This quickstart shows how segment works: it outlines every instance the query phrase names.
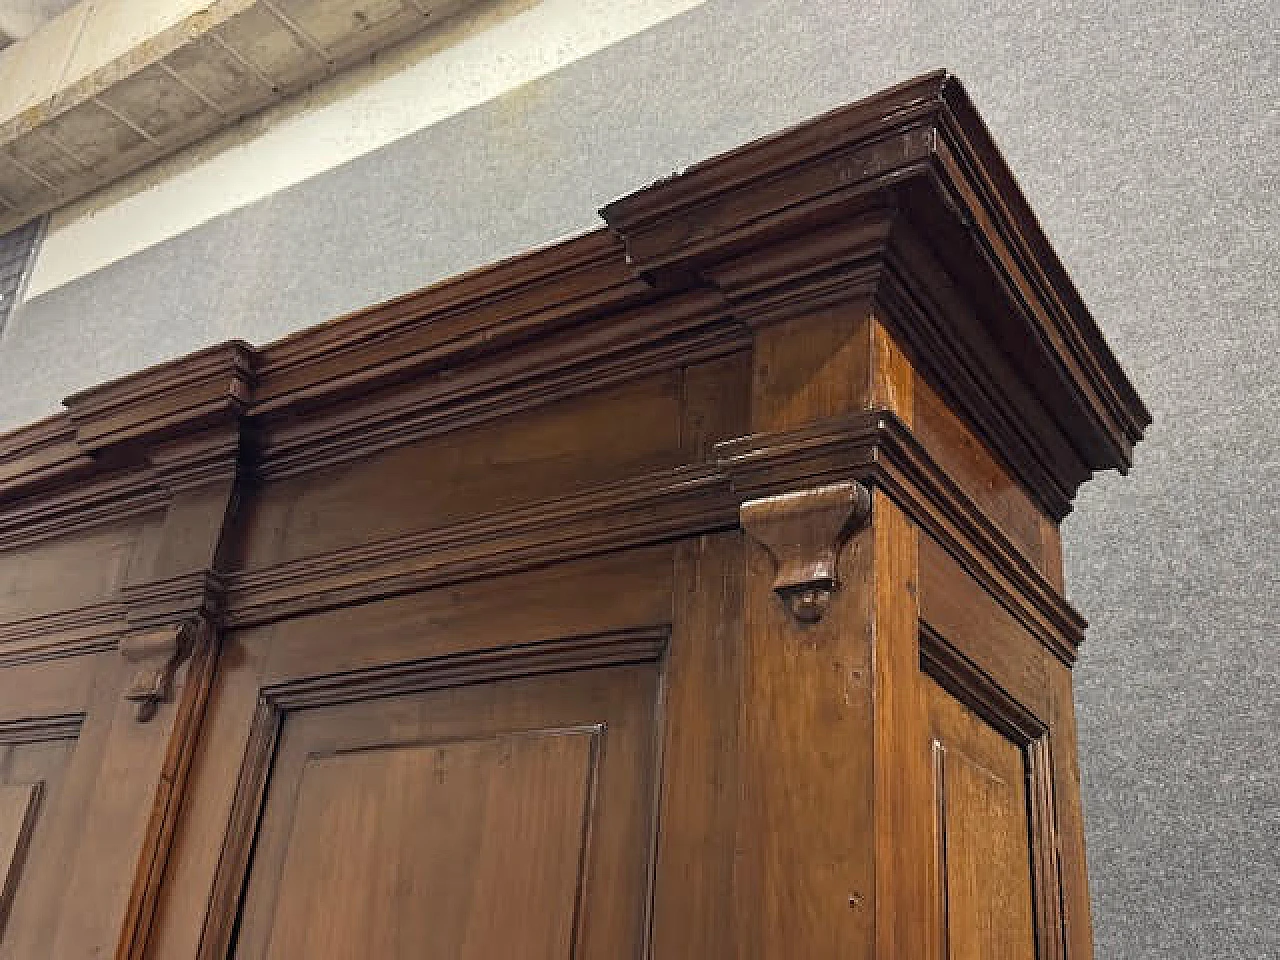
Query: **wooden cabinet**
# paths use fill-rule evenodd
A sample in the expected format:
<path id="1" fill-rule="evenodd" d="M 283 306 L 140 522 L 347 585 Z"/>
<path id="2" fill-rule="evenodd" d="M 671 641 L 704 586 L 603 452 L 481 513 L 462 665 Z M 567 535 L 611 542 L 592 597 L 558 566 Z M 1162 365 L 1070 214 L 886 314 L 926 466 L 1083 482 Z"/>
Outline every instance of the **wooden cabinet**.
<path id="1" fill-rule="evenodd" d="M 1085 624 L 1064 599 L 1058 525 L 1092 471 L 1125 467 L 1148 419 L 957 82 L 935 73 L 693 168 L 605 207 L 607 227 L 259 348 L 230 342 L 71 397 L 63 413 L 0 440 L 0 957 L 143 960 L 405 960 L 937 957 L 955 960 L 1083 960 L 1091 951 L 1070 675 Z"/>

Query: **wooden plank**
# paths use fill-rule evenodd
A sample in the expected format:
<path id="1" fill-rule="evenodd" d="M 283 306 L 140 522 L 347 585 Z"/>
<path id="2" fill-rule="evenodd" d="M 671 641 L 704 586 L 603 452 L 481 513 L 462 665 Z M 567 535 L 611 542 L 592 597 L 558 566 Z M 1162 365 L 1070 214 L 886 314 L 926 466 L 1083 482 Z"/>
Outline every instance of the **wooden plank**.
<path id="1" fill-rule="evenodd" d="M 934 957 L 933 931 L 920 905 L 929 902 L 932 830 L 929 818 L 930 777 L 927 714 L 920 669 L 917 582 L 919 533 L 895 503 L 878 493 L 873 510 L 874 630 L 873 681 L 874 686 L 875 900 L 876 957 Z"/>
<path id="2" fill-rule="evenodd" d="M 736 957 L 734 883 L 736 856 L 734 828 L 743 788 L 740 771 L 739 720 L 742 674 L 742 537 L 737 533 L 683 542 L 676 554 L 674 625 L 668 654 L 663 775 L 654 913 L 653 957 Z"/>

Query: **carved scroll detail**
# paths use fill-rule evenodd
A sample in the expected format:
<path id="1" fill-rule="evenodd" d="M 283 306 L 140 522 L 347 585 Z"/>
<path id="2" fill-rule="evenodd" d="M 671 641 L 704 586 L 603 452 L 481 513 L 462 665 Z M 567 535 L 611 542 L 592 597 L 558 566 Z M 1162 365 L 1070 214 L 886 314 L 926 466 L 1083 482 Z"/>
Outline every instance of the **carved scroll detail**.
<path id="1" fill-rule="evenodd" d="M 772 586 L 792 615 L 801 623 L 815 623 L 824 616 L 837 585 L 836 564 L 840 549 L 849 535 L 870 517 L 871 495 L 863 485 L 852 482 L 842 482 L 811 489 L 748 501 L 740 506 L 742 528 L 769 551 L 776 563 L 776 575 Z"/>
<path id="2" fill-rule="evenodd" d="M 138 668 L 125 694 L 125 698 L 137 704 L 137 721 L 144 722 L 154 717 L 158 704 L 170 698 L 174 675 L 178 667 L 191 653 L 200 624 L 197 619 L 183 623 L 125 637 L 120 644 L 120 652 L 127 662 L 136 664 Z"/>

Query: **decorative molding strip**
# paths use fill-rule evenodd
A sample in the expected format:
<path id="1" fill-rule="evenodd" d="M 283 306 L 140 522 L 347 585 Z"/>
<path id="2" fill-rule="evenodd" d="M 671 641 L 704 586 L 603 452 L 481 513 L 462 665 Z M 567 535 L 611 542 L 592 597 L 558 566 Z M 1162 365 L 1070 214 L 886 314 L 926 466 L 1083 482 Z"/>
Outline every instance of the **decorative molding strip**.
<path id="1" fill-rule="evenodd" d="M 663 471 L 441 528 L 226 576 L 225 625 L 243 627 L 529 567 L 738 527 L 739 503 L 806 487 L 857 481 L 881 487 L 1064 663 L 1073 663 L 1086 622 L 991 520 L 955 485 L 894 414 L 883 411 L 868 411 L 791 431 L 753 435 L 717 444 L 714 463 Z"/>
<path id="2" fill-rule="evenodd" d="M 840 223 L 806 232 L 773 244 L 767 253 L 755 251 L 739 258 L 706 266 L 701 272 L 733 305 L 734 313 L 754 328 L 832 307 L 872 298 L 880 285 L 885 253 L 900 215 L 894 209 L 875 207 Z"/>
<path id="3" fill-rule="evenodd" d="M 262 700 L 283 711 L 515 678 L 652 661 L 661 657 L 670 638 L 670 625 L 656 625 L 583 636 L 570 637 L 386 665 L 330 676 L 297 679 L 262 689 Z"/>
<path id="4" fill-rule="evenodd" d="M 812 486 L 871 476 L 877 461 L 886 424 L 893 415 L 883 411 L 872 410 L 820 421 L 799 429 L 753 434 L 717 443 L 714 449 L 717 467 L 730 481 L 735 492 L 745 499 L 774 495 L 801 486 Z"/>
<path id="5" fill-rule="evenodd" d="M 19 492 L 33 492 L 51 483 L 63 482 L 93 469 L 94 460 L 76 445 L 74 426 L 64 412 L 0 436 L 0 498 L 6 498 Z"/>
<path id="6" fill-rule="evenodd" d="M 1070 511 L 1076 491 L 1092 474 L 1091 469 L 1055 426 L 1049 413 L 1029 388 L 1020 382 L 993 338 L 978 335 L 960 336 L 959 329 L 979 322 L 917 236 L 911 230 L 897 230 L 882 263 L 874 300 L 890 326 L 902 338 L 917 365 L 928 373 L 932 383 L 970 423 L 981 425 L 981 434 L 1046 513 L 1059 523 Z"/>
<path id="7" fill-rule="evenodd" d="M 838 583 L 836 574 L 838 554 L 848 536 L 868 521 L 871 511 L 871 495 L 865 487 L 852 481 L 743 502 L 740 509 L 742 528 L 766 548 L 776 564 L 776 575 L 772 586 L 794 618 L 804 624 L 816 623 L 824 616 Z"/>
<path id="8" fill-rule="evenodd" d="M 553 562 L 594 555 L 737 526 L 737 506 L 723 477 L 710 465 L 665 471 L 433 530 L 228 576 L 224 625 L 243 627 L 352 603 L 393 596 L 446 584 L 521 570 Z"/>
<path id="9" fill-rule="evenodd" d="M 939 97 L 945 106 L 939 117 L 941 132 L 936 169 L 948 176 L 955 201 L 981 210 L 982 243 L 988 256 L 1001 264 L 1006 276 L 1014 279 L 1026 294 L 1025 304 L 1033 321 L 1046 327 L 1060 349 L 1065 349 L 1099 402 L 1105 406 L 1120 430 L 1117 446 L 1130 448 L 1140 440 L 1151 419 L 1135 389 L 1128 381 L 1053 248 L 1041 231 L 1036 217 L 991 140 L 989 131 L 957 80 L 948 76 Z"/>
<path id="10" fill-rule="evenodd" d="M 0 785 L 0 832 L 4 836 L 0 843 L 0 935 L 3 935 L 10 907 L 17 890 L 42 801 L 45 783 L 41 780 L 17 785 Z"/>
<path id="11" fill-rule="evenodd" d="M 209 429 L 156 443 L 146 450 L 141 461 L 128 462 L 111 450 L 97 460 L 88 456 L 62 458 L 59 463 L 70 464 L 71 473 L 54 474 L 37 472 L 12 483 L 7 490 L 0 480 L 0 550 L 9 550 L 57 537 L 64 537 L 107 524 L 115 524 L 166 508 L 175 494 L 213 483 L 233 480 L 240 467 L 241 424 L 234 420 Z M 61 488 L 43 492 L 41 487 L 57 482 Z"/>
<path id="12" fill-rule="evenodd" d="M 584 323 L 558 337 L 551 336 L 530 348 L 515 347 L 503 355 L 449 368 L 447 376 L 426 377 L 421 384 L 333 412 L 321 411 L 303 419 L 268 420 L 257 429 L 255 467 L 258 476 L 274 479 L 362 458 L 406 443 L 530 409 L 611 385 L 750 348 L 749 333 L 739 323 L 724 318 L 723 301 L 718 296 L 698 295 L 665 302 L 659 308 L 643 308 L 596 323 Z"/>
<path id="13" fill-rule="evenodd" d="M 221 575 L 202 570 L 161 581 L 126 587 L 111 602 L 0 625 L 0 665 L 110 650 L 120 636 L 139 627 L 159 627 L 202 614 L 241 627 L 549 563 L 734 528 L 740 502 L 826 484 L 858 481 L 880 486 L 1063 662 L 1073 663 L 1086 624 L 1010 539 L 959 489 L 896 416 L 883 411 L 868 411 L 790 431 L 752 435 L 717 444 L 713 463 L 668 470 L 432 530 L 264 568 Z"/>
<path id="14" fill-rule="evenodd" d="M 191 654 L 198 631 L 205 629 L 203 620 L 192 620 L 182 624 L 138 634 L 128 635 L 120 641 L 120 651 L 125 660 L 139 667 L 125 692 L 125 698 L 137 704 L 137 720 L 144 723 L 155 715 L 158 704 L 169 699 L 175 673 L 180 664 Z"/>
<path id="15" fill-rule="evenodd" d="M 849 479 L 862 480 L 882 488 L 926 531 L 954 555 L 969 572 L 1063 662 L 1073 664 L 1087 623 L 1019 550 L 946 473 L 894 413 L 872 410 L 819 422 L 798 430 L 753 435 L 716 444 L 717 463 L 740 495 L 759 496 L 782 492 L 800 484 L 829 483 Z"/>
<path id="16" fill-rule="evenodd" d="M 204 432 L 185 435 L 174 440 L 154 446 L 147 453 L 148 475 L 172 495 L 210 484 L 234 479 L 239 469 L 239 457 L 242 440 L 242 425 L 238 419 L 232 419 Z"/>
<path id="17" fill-rule="evenodd" d="M 606 231 L 596 231 L 441 283 L 294 335 L 261 349 L 254 412 L 263 417 L 285 408 L 302 409 L 369 392 L 419 376 L 427 368 L 437 368 L 482 351 L 529 340 L 542 333 L 654 299 L 654 291 L 628 266 L 619 241 Z"/>
<path id="18" fill-rule="evenodd" d="M 69 714 L 42 718 L 0 721 L 0 744 L 12 745 L 63 740 L 74 740 L 79 737 L 85 718 L 85 714 Z"/>
<path id="19" fill-rule="evenodd" d="M 921 669 L 941 686 L 1008 739 L 1023 747 L 1049 733 L 1049 724 L 1009 694 L 976 664 L 925 621 L 921 621 L 919 638 Z"/>
<path id="20" fill-rule="evenodd" d="M 116 646 L 119 637 L 129 629 L 123 609 L 113 600 L 70 610 L 0 624 L 0 667 L 85 655 L 112 649 Z"/>
<path id="21" fill-rule="evenodd" d="M 45 540 L 64 537 L 106 524 L 114 524 L 161 510 L 168 504 L 171 495 L 148 475 L 135 473 L 129 474 L 110 474 L 67 487 L 56 493 L 0 502 L 0 550 L 10 550 Z"/>
<path id="22" fill-rule="evenodd" d="M 119 591 L 119 601 L 132 628 L 160 628 L 186 622 L 196 618 L 206 618 L 216 621 L 224 605 L 225 582 L 222 576 L 210 570 L 200 570 L 160 580 L 138 584 L 127 584 Z"/>
<path id="23" fill-rule="evenodd" d="M 241 341 L 230 341 L 76 394 L 66 400 L 67 413 L 76 430 L 76 440 L 81 449 L 92 454 L 129 441 L 163 437 L 224 418 L 231 418 L 243 411 L 250 401 L 253 378 L 254 349 Z"/>
<path id="24" fill-rule="evenodd" d="M 1088 623 L 985 513 L 961 490 L 899 419 L 887 413 L 883 418 L 884 439 L 876 482 L 891 496 L 987 590 L 1064 664 L 1074 665 Z"/>

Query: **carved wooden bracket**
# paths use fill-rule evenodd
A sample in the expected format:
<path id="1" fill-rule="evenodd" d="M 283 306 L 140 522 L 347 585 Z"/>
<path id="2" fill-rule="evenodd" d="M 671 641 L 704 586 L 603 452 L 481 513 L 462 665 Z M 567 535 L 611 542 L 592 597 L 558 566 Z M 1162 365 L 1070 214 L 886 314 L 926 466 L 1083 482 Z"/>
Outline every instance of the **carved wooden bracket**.
<path id="1" fill-rule="evenodd" d="M 127 662 L 139 666 L 125 694 L 125 698 L 137 704 L 137 721 L 145 722 L 154 716 L 159 703 L 169 699 L 176 670 L 191 653 L 200 623 L 197 619 L 183 623 L 125 637 L 120 644 L 120 651 Z"/>
<path id="2" fill-rule="evenodd" d="M 810 489 L 748 501 L 740 506 L 742 528 L 769 551 L 777 565 L 773 588 L 796 619 L 804 623 L 816 623 L 825 614 L 837 585 L 836 564 L 840 548 L 853 530 L 861 526 L 870 517 L 871 497 L 867 488 L 855 482 L 843 482 Z"/>

